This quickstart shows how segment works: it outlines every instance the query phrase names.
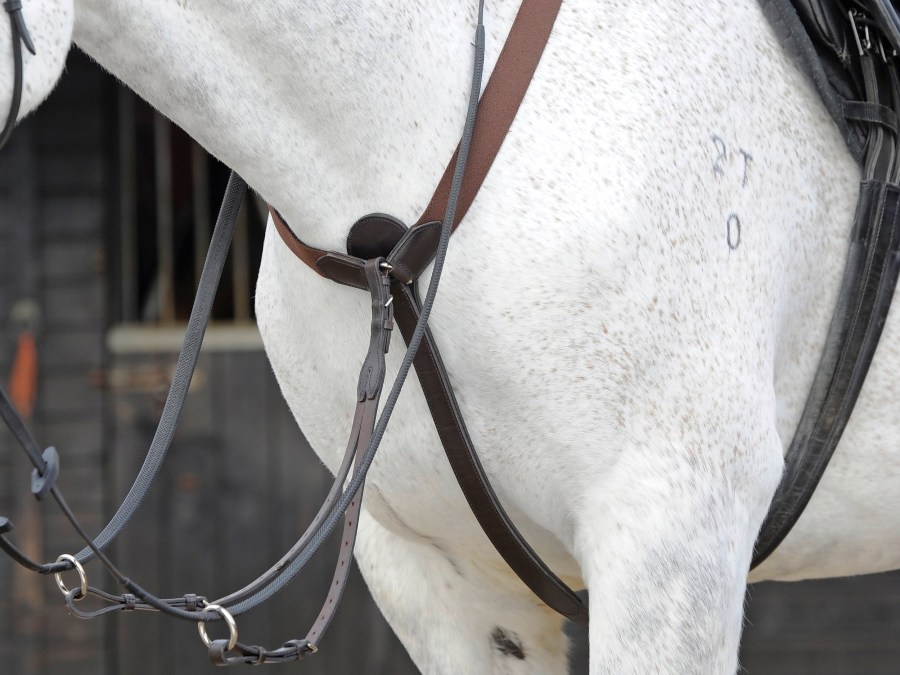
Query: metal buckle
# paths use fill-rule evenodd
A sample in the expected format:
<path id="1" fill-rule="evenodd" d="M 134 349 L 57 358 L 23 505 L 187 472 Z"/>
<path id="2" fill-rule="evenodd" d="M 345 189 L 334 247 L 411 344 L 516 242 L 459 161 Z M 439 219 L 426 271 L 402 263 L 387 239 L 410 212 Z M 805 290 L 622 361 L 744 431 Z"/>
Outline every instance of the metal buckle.
<path id="1" fill-rule="evenodd" d="M 861 20 L 865 17 L 861 12 L 855 9 L 849 9 L 848 14 L 853 29 L 853 33 L 860 57 L 864 56 L 872 50 L 873 45 L 870 30 L 867 24 L 858 25 L 857 19 Z"/>

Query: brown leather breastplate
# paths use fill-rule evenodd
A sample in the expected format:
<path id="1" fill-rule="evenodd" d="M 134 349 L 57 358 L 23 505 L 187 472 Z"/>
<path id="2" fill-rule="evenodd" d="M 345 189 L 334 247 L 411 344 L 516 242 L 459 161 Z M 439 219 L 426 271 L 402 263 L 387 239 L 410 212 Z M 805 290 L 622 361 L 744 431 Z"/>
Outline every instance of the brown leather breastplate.
<path id="1" fill-rule="evenodd" d="M 558 612 L 583 625 L 588 623 L 588 610 L 577 595 L 555 576 L 526 542 L 504 510 L 485 475 L 466 427 L 433 336 L 427 331 L 413 362 L 451 467 L 476 518 L 504 560 L 539 598 Z M 458 154 L 457 147 L 428 206 L 416 224 L 408 229 L 395 218 L 381 214 L 368 215 L 353 225 L 348 236 L 348 254 L 323 251 L 301 241 L 275 209 L 269 208 L 274 223 L 285 244 L 306 264 L 322 276 L 351 287 L 366 289 L 365 261 L 381 257 L 387 262 L 395 317 L 407 343 L 419 318 L 419 303 L 414 283 L 434 258 Z M 541 57 L 561 4 L 561 0 L 524 0 L 481 99 L 452 229 L 460 224 L 482 184 L 511 125 Z"/>

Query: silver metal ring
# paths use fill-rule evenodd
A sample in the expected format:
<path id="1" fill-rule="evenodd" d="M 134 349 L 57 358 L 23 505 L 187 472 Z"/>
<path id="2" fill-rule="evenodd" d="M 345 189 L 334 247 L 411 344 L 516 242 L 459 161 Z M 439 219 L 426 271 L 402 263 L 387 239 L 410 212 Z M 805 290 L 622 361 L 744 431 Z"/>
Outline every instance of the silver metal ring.
<path id="1" fill-rule="evenodd" d="M 221 615 L 229 629 L 230 633 L 228 642 L 226 647 L 226 651 L 233 649 L 237 642 L 238 634 L 236 623 L 232 615 L 222 606 L 215 604 L 208 604 L 202 609 L 205 611 L 216 611 Z M 210 647 L 211 643 L 206 630 L 206 622 L 201 621 L 197 623 L 198 631 L 202 640 L 206 647 Z"/>
<path id="2" fill-rule="evenodd" d="M 77 601 L 87 596 L 88 587 L 86 575 L 84 569 L 80 563 L 74 556 L 67 554 L 62 554 L 57 558 L 56 562 L 68 561 L 72 563 L 76 572 L 78 573 L 80 580 L 80 586 L 79 593 L 73 598 Z M 62 581 L 60 572 L 54 574 L 55 580 L 58 587 L 65 597 L 69 594 L 69 590 Z"/>

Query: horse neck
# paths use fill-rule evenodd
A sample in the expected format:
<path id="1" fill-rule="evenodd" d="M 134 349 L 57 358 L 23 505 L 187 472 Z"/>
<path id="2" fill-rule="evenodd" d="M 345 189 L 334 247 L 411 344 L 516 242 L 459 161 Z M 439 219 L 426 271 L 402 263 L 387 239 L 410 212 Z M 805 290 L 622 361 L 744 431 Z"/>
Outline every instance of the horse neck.
<path id="1" fill-rule="evenodd" d="M 292 0 L 271 2 L 147 3 L 140 0 L 81 0 L 76 7 L 75 43 L 191 135 L 209 151 L 238 172 L 268 201 L 280 209 L 303 237 L 316 245 L 339 248 L 350 223 L 365 212 L 388 211 L 411 222 L 425 205 L 458 140 L 465 110 L 472 57 L 472 36 L 476 7 L 474 2 L 425 3 L 373 2 L 296 3 Z M 490 67 L 518 5 L 515 0 L 503 0 L 490 17 L 495 36 L 488 63 Z"/>

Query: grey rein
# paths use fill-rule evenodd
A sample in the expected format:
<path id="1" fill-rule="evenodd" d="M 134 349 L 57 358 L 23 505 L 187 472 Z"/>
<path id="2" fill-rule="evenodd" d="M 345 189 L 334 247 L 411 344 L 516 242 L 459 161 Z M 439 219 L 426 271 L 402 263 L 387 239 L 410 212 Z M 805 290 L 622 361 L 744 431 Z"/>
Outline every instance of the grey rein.
<path id="1" fill-rule="evenodd" d="M 380 418 L 376 414 L 385 376 L 384 359 L 394 322 L 389 277 L 390 265 L 383 257 L 367 262 L 364 272 L 373 310 L 371 341 L 361 372 L 358 387 L 358 402 L 345 458 L 325 503 L 303 536 L 272 568 L 246 587 L 214 602 L 193 593 L 174 599 L 160 599 L 127 577 L 113 564 L 104 551 L 130 520 L 159 470 L 169 446 L 185 400 L 238 213 L 246 191 L 245 181 L 232 172 L 219 214 L 164 411 L 145 462 L 118 512 L 95 540 L 79 524 L 55 483 L 59 470 L 59 455 L 53 446 L 42 451 L 7 396 L 0 388 L 0 414 L 33 464 L 32 491 L 38 500 L 50 495 L 88 546 L 76 555 L 63 554 L 55 562 L 42 564 L 30 559 L 7 538 L 14 526 L 7 518 L 0 518 L 0 547 L 18 563 L 35 572 L 54 575 L 71 613 L 86 619 L 111 611 L 153 609 L 197 624 L 212 661 L 218 665 L 273 663 L 299 659 L 314 652 L 336 609 L 349 571 L 364 481 L 416 352 L 416 347 L 425 337 L 428 317 L 435 298 L 472 139 L 478 105 L 484 54 L 483 2 L 480 2 L 475 37 L 475 54 L 469 104 L 460 148 L 454 163 L 452 182 L 435 255 L 432 281 L 398 375 L 390 391 Z M 271 649 L 238 643 L 235 618 L 260 604 L 284 586 L 306 565 L 343 516 L 345 522 L 343 543 L 327 600 L 307 636 Z M 89 586 L 83 565 L 95 556 L 127 592 L 118 596 Z M 228 639 L 210 640 L 205 631 L 205 622 L 224 620 L 230 630 Z M 95 611 L 84 611 L 76 604 L 89 594 L 110 605 Z M 71 570 L 78 572 L 79 584 L 71 589 L 64 585 L 60 573 Z M 342 491 L 352 466 L 355 471 Z"/>
<path id="2" fill-rule="evenodd" d="M 0 134 L 0 150 L 4 147 L 11 135 L 17 118 L 20 105 L 23 87 L 23 61 L 22 44 L 31 54 L 37 54 L 23 17 L 21 0 L 7 0 L 2 4 L 10 19 L 11 43 L 13 53 L 14 69 L 13 91 L 10 106 L 4 126 Z"/>
<path id="3" fill-rule="evenodd" d="M 465 215 L 512 121 L 550 34 L 561 0 L 525 0 L 479 105 L 484 47 L 483 9 L 480 2 L 469 109 L 459 147 L 421 220 L 411 228 L 382 213 L 363 217 L 350 229 L 347 254 L 319 251 L 303 243 L 274 209 L 271 216 L 282 238 L 298 257 L 324 277 L 369 292 L 372 310 L 370 343 L 357 384 L 357 404 L 345 456 L 324 504 L 302 537 L 275 565 L 246 587 L 214 601 L 192 594 L 170 599 L 158 598 L 121 573 L 104 552 L 140 505 L 169 448 L 194 369 L 246 184 L 235 173 L 231 176 L 215 228 L 173 380 L 160 423 L 138 477 L 113 519 L 95 539 L 86 535 L 55 485 L 60 456 L 52 446 L 42 451 L 1 389 L 0 413 L 33 464 L 32 491 L 38 500 L 51 495 L 87 545 L 82 551 L 44 564 L 28 559 L 7 537 L 14 525 L 0 517 L 0 547 L 21 565 L 42 574 L 54 574 L 71 613 L 86 619 L 112 611 L 154 609 L 197 624 L 212 661 L 219 665 L 274 663 L 299 659 L 315 651 L 337 607 L 349 571 L 364 482 L 408 372 L 415 366 L 449 461 L 476 516 L 502 557 L 545 604 L 581 624 L 588 623 L 588 611 L 579 598 L 552 573 L 518 533 L 494 494 L 475 453 L 427 322 L 439 284 L 450 236 Z M 816 379 L 786 463 L 785 476 L 757 544 L 756 566 L 783 539 L 808 502 L 847 421 L 874 353 L 900 267 L 900 158 L 897 151 L 899 85 L 895 66 L 884 67 L 892 58 L 878 38 L 897 48 L 900 23 L 885 0 L 870 0 L 868 15 L 854 1 L 847 31 L 859 47 L 859 58 L 848 65 L 861 95 L 838 101 L 843 124 L 862 139 L 858 155 L 865 171 L 843 286 Z M 267 600 L 302 569 L 341 519 L 345 519 L 341 551 L 325 605 L 307 635 L 272 649 L 238 643 L 234 618 Z M 8 0 L 4 5 L 12 20 L 15 73 L 13 101 L 0 143 L 6 140 L 17 116 L 22 87 L 22 44 L 34 51 L 23 22 L 20 0 Z M 376 417 L 385 377 L 384 357 L 396 319 L 408 348 L 380 417 Z M 117 595 L 89 586 L 83 565 L 96 556 L 127 592 Z M 787 0 L 772 0 L 782 20 L 796 36 L 798 27 Z M 229 638 L 209 640 L 204 623 L 222 620 L 228 625 Z M 434 267 L 425 300 L 420 303 L 415 282 L 430 263 Z M 107 605 L 89 612 L 77 604 L 89 594 Z M 79 574 L 79 585 L 69 590 L 59 575 L 73 569 Z M 476 124 L 476 111 L 488 121 Z"/>

